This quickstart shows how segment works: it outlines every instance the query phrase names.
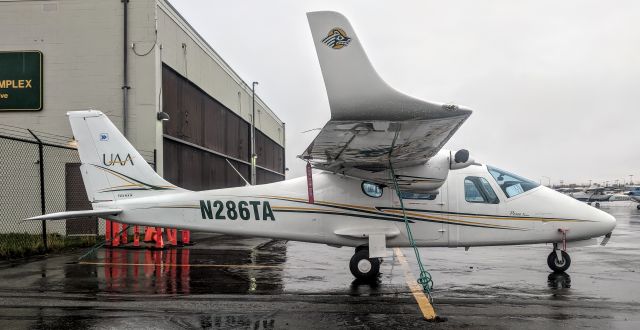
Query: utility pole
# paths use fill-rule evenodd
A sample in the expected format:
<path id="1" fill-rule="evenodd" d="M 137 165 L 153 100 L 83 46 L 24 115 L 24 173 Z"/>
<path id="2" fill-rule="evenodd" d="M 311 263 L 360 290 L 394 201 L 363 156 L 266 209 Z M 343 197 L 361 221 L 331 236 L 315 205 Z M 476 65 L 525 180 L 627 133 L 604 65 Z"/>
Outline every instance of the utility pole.
<path id="1" fill-rule="evenodd" d="M 634 174 L 630 175 L 629 174 L 630 180 L 629 184 L 632 185 L 633 185 L 633 180 L 632 182 L 633 175 Z"/>
<path id="2" fill-rule="evenodd" d="M 255 147 L 255 113 L 256 115 L 255 106 L 255 87 L 259 83 L 254 81 L 252 84 L 252 108 L 251 131 L 251 184 L 256 186 L 256 167 L 257 157 Z"/>

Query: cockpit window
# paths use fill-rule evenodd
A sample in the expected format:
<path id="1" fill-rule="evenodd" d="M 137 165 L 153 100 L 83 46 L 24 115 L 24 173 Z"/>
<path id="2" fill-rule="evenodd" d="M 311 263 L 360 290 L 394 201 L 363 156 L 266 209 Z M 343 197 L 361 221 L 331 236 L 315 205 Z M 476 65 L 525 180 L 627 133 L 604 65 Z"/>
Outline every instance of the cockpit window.
<path id="1" fill-rule="evenodd" d="M 496 167 L 487 166 L 488 171 L 493 177 L 496 181 L 507 197 L 511 198 L 518 195 L 535 188 L 539 186 L 539 184 L 535 182 L 500 169 L 494 168 Z"/>
<path id="2" fill-rule="evenodd" d="M 465 178 L 464 182 L 465 196 L 465 201 L 472 203 L 479 203 L 498 204 L 499 200 L 497 196 L 491 186 L 487 180 L 481 177 L 470 176 Z"/>

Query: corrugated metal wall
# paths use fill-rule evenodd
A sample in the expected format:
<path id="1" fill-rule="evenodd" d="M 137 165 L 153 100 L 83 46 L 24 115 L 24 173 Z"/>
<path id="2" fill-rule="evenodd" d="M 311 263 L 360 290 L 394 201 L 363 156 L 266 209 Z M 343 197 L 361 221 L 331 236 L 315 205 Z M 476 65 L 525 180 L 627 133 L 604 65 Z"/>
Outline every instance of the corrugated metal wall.
<path id="1" fill-rule="evenodd" d="M 164 175 L 167 180 L 179 186 L 192 190 L 201 190 L 240 186 L 245 184 L 227 163 L 225 159 L 229 159 L 234 166 L 249 180 L 250 170 L 250 124 L 212 98 L 186 79 L 168 67 L 163 65 L 162 79 L 163 111 L 169 114 L 171 119 L 164 123 Z M 284 148 L 256 129 L 256 153 L 258 157 L 257 184 L 276 182 L 284 179 Z"/>

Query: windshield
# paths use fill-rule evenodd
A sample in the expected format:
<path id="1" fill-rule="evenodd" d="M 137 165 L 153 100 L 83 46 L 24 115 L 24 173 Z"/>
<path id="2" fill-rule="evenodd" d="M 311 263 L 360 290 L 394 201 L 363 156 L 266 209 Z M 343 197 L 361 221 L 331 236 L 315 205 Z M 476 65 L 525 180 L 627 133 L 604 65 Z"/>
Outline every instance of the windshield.
<path id="1" fill-rule="evenodd" d="M 488 171 L 493 177 L 496 181 L 507 197 L 511 198 L 518 195 L 535 188 L 539 186 L 539 184 L 535 182 L 500 169 L 491 166 L 487 166 Z"/>

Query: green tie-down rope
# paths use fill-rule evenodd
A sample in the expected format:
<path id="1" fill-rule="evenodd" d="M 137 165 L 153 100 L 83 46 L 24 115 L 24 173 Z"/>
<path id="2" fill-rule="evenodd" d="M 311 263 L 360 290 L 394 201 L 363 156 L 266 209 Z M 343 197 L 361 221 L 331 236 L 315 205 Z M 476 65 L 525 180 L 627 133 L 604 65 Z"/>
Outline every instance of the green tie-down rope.
<path id="1" fill-rule="evenodd" d="M 403 214 L 404 221 L 409 241 L 414 251 L 420 271 L 420 275 L 417 281 L 422 287 L 423 290 L 431 301 L 431 293 L 433 286 L 433 282 L 431 274 L 425 269 L 422 263 L 420 254 L 415 242 L 406 213 L 403 201 L 399 188 L 394 170 L 391 161 L 389 161 L 391 176 L 392 181 L 393 181 L 396 193 L 399 199 Z"/>

